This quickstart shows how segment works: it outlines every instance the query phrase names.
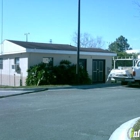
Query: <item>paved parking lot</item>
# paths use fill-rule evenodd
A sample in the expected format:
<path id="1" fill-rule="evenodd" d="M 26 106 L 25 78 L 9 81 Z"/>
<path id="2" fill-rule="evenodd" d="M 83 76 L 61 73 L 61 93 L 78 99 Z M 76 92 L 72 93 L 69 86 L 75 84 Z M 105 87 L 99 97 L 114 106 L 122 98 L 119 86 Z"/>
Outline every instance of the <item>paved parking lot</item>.
<path id="1" fill-rule="evenodd" d="M 0 98 L 0 131 L 1 133 L 0 140 L 38 140 L 108 140 L 112 132 L 123 123 L 129 120 L 140 116 L 140 111 L 139 107 L 140 99 L 140 88 L 131 88 L 119 86 L 115 87 L 110 87 L 87 89 L 54 89 L 46 91 L 25 95 L 17 96 L 6 98 Z"/>
<path id="2" fill-rule="evenodd" d="M 23 93 L 23 91 L 11 90 L 13 91 L 7 90 L 0 90 L 0 96 L 2 96 L 6 95 L 4 96 L 9 95 L 18 94 Z M 26 91 L 25 90 L 25 92 L 26 92 Z"/>

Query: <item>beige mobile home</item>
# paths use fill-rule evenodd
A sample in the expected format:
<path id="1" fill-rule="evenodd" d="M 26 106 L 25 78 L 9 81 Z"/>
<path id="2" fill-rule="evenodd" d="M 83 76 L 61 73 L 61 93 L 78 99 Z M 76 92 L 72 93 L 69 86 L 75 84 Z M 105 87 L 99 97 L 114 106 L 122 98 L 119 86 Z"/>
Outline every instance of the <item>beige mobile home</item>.
<path id="1" fill-rule="evenodd" d="M 28 42 L 9 40 L 5 40 L 2 45 L 1 47 L 0 62 L 0 85 L 4 85 L 15 86 L 25 85 L 26 78 L 28 73 L 27 74 L 27 69 L 31 66 L 32 66 L 41 62 L 48 63 L 51 61 L 53 65 L 58 65 L 61 60 L 68 60 L 72 62 L 74 64 L 76 64 L 77 60 L 77 48 L 73 46 L 69 45 L 61 44 L 37 43 L 33 42 Z M 110 51 L 97 48 L 81 48 L 80 51 L 80 65 L 81 65 L 86 68 L 91 79 L 92 79 L 93 83 L 105 83 L 108 73 L 109 75 L 109 70 L 112 69 L 112 57 L 117 55 L 114 53 L 110 52 Z"/>

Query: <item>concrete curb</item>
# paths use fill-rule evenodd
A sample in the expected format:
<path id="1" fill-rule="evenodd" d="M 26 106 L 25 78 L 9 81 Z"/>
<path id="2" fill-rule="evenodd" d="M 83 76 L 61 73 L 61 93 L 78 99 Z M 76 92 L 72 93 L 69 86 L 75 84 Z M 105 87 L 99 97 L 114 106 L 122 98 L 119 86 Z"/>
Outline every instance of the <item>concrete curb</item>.
<path id="1" fill-rule="evenodd" d="M 130 140 L 130 138 L 128 138 L 128 133 L 129 129 L 133 127 L 133 126 L 137 121 L 138 119 L 139 121 L 140 117 L 133 119 L 124 123 L 118 128 L 113 132 L 109 139 L 110 140 Z"/>
<path id="2" fill-rule="evenodd" d="M 26 89 L 24 89 L 20 91 L 24 91 L 26 92 L 12 94 L 6 95 L 0 95 L 0 98 L 3 98 L 15 96 L 23 95 L 32 93 L 44 91 L 49 89 L 47 88 L 41 88 L 39 89 L 28 89 L 30 90 Z M 14 89 L 12 90 L 17 90 L 18 89 Z M 12 89 L 9 89 L 7 90 L 11 90 Z M 19 88 L 18 91 L 20 90 Z"/>
<path id="3" fill-rule="evenodd" d="M 1 90 L 11 91 L 11 90 L 14 90 L 14 91 L 32 91 L 32 90 L 42 90 L 42 89 L 46 89 L 46 88 L 39 88 L 37 87 L 37 88 L 16 88 L 14 87 L 14 88 L 0 88 L 0 92 Z M 48 89 L 48 88 L 47 89 Z"/>
<path id="4" fill-rule="evenodd" d="M 36 87 L 38 88 L 0 88 L 0 91 L 22 91 L 24 91 L 20 93 L 16 93 L 4 95 L 0 95 L 0 98 L 4 98 L 8 97 L 17 96 L 21 95 L 28 94 L 36 92 L 39 92 L 47 90 L 51 90 L 64 89 L 85 89 L 98 88 L 111 87 L 115 86 L 114 87 L 120 86 L 120 84 L 114 84 L 106 83 L 104 84 L 100 84 L 90 85 L 86 85 L 70 86 L 59 86 L 57 87 L 53 86 L 55 87 L 40 88 Z"/>

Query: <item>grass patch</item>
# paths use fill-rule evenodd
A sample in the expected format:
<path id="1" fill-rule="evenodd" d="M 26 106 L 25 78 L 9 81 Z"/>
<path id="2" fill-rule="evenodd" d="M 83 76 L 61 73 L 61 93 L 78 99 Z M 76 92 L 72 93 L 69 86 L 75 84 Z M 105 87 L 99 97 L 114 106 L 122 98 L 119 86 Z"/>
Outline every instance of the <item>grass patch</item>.
<path id="1" fill-rule="evenodd" d="M 140 118 L 133 127 L 133 130 L 138 132 L 140 129 Z M 140 140 L 140 136 L 136 138 L 132 138 L 132 140 Z"/>
<path id="2" fill-rule="evenodd" d="M 84 84 L 82 85 L 47 85 L 33 86 L 0 86 L 0 88 L 49 88 L 62 87 L 66 87 L 79 86 L 85 86 L 88 84 Z M 89 84 L 87 85 L 91 85 L 93 84 Z"/>
<path id="3" fill-rule="evenodd" d="M 42 88 L 55 87 L 64 87 L 73 86 L 71 85 L 43 85 L 39 86 L 0 86 L 0 88 Z"/>

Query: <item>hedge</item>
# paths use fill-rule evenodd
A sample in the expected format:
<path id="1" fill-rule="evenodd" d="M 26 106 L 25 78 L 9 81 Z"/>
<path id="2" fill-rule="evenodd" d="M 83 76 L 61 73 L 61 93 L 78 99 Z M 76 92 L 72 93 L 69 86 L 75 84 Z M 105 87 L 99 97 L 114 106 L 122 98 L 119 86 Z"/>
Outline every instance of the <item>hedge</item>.
<path id="1" fill-rule="evenodd" d="M 72 85 L 79 84 L 91 84 L 91 81 L 86 70 L 81 67 L 79 67 L 79 81 L 77 81 L 76 69 L 76 65 L 71 63 L 70 61 L 66 60 L 62 60 L 58 66 L 54 66 L 48 65 L 44 63 L 40 63 L 31 67 L 27 70 L 28 74 L 26 81 L 26 84 L 27 86 L 36 85 L 38 86 L 39 85 L 62 84 L 68 84 Z"/>

